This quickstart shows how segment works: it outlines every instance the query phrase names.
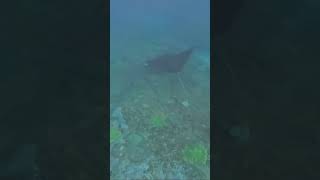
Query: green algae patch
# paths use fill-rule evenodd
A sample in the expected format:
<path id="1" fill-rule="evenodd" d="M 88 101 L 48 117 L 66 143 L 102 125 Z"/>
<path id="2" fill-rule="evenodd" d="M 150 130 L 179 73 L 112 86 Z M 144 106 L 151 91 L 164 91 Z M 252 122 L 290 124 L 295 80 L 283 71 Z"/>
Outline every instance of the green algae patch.
<path id="1" fill-rule="evenodd" d="M 118 140 L 122 138 L 121 137 L 122 135 L 120 130 L 116 128 L 110 128 L 110 143 L 114 143 L 113 142 Z"/>
<path id="2" fill-rule="evenodd" d="M 165 127 L 166 126 L 168 122 L 167 121 L 167 117 L 162 113 L 158 113 L 160 114 L 156 114 L 152 116 L 150 120 L 151 126 L 159 128 Z"/>
<path id="3" fill-rule="evenodd" d="M 192 165 L 202 165 L 206 164 L 206 163 L 208 159 L 208 152 L 206 148 L 202 145 L 200 144 L 196 144 L 198 145 L 189 145 L 185 147 L 182 151 L 182 157 L 184 161 Z"/>

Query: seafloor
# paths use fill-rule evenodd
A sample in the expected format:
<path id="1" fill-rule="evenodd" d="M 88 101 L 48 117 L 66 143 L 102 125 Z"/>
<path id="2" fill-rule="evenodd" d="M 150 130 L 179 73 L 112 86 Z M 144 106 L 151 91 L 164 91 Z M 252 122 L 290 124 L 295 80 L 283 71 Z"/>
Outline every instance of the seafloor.
<path id="1" fill-rule="evenodd" d="M 112 134 L 110 154 L 111 180 L 185 180 L 190 179 L 203 180 L 210 179 L 209 173 L 210 131 L 210 65 L 210 51 L 198 47 L 180 74 L 158 74 L 141 76 L 139 69 L 145 60 L 164 53 L 171 52 L 175 53 L 188 47 L 188 43 L 168 38 L 156 38 L 126 37 L 111 39 L 111 122 L 110 122 Z M 191 147 L 201 147 L 197 155 L 188 155 L 184 153 Z"/>

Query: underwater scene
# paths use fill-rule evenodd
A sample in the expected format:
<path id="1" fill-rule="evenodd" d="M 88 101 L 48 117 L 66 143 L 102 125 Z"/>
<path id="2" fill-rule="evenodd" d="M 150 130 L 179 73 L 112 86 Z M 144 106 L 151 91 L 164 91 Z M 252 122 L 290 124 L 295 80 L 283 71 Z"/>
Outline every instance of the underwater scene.
<path id="1" fill-rule="evenodd" d="M 210 175 L 210 28 L 210 0 L 164 0 L 160 1 L 152 0 L 110 0 L 110 113 L 110 162 L 111 180 L 210 180 Z"/>

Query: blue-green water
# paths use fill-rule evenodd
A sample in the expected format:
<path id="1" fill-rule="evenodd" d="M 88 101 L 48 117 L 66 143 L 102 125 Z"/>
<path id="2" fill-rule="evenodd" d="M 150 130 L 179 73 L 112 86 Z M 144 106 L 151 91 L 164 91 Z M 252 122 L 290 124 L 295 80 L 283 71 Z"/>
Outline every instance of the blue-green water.
<path id="1" fill-rule="evenodd" d="M 111 62 L 111 123 L 111 147 L 110 151 L 111 179 L 120 180 L 155 179 L 159 180 L 210 179 L 209 175 L 210 109 L 210 44 L 210 31 L 209 0 L 201 0 L 197 1 L 189 0 L 162 1 L 148 0 L 111 0 L 111 40 L 110 44 Z M 144 70 L 144 63 L 148 60 L 163 54 L 180 52 L 191 47 L 197 47 L 179 74 L 147 74 Z"/>

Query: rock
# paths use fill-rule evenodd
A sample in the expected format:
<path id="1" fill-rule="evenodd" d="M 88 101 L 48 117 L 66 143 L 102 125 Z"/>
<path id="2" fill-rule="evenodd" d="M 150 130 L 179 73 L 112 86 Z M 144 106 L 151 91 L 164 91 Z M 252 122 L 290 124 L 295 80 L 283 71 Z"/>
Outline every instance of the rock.
<path id="1" fill-rule="evenodd" d="M 125 133 L 127 131 L 128 127 L 127 123 L 123 116 L 122 112 L 122 108 L 120 107 L 119 107 L 115 109 L 112 114 L 112 118 L 115 119 L 115 124 L 117 124 L 118 128 L 122 129 Z"/>
<path id="2" fill-rule="evenodd" d="M 174 100 L 172 99 L 170 99 L 166 102 L 169 104 L 174 104 Z"/>
<path id="3" fill-rule="evenodd" d="M 144 137 L 138 134 L 134 133 L 128 135 L 128 139 L 127 140 L 128 142 L 126 150 L 126 154 L 127 154 L 130 161 L 135 162 L 140 162 L 144 160 L 150 153 L 145 143 L 145 141 Z"/>
<path id="4" fill-rule="evenodd" d="M 144 107 L 142 108 L 149 108 L 149 105 L 145 104 L 141 105 Z"/>
<path id="5" fill-rule="evenodd" d="M 187 108 L 188 106 L 189 108 L 189 104 L 190 105 L 188 101 L 184 101 L 183 100 L 182 105 Z"/>

